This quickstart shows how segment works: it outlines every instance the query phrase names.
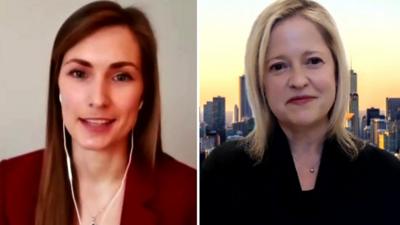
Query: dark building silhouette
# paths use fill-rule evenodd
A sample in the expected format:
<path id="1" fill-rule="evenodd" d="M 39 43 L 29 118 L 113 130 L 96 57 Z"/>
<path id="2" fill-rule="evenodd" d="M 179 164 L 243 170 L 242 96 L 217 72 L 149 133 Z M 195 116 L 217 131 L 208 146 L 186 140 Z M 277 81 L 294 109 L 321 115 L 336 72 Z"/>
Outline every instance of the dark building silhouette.
<path id="1" fill-rule="evenodd" d="M 205 105 L 204 103 L 203 110 L 203 119 L 206 125 L 206 128 L 207 126 L 209 130 L 210 129 L 213 123 L 213 102 L 211 101 L 207 101 Z"/>
<path id="2" fill-rule="evenodd" d="M 381 116 L 380 113 L 380 109 L 378 108 L 370 107 L 372 108 L 367 108 L 367 113 L 366 111 L 367 119 L 367 126 L 370 126 L 371 122 L 371 119 L 376 118 L 380 118 L 384 119 L 384 116 Z"/>
<path id="3" fill-rule="evenodd" d="M 400 112 L 400 98 L 386 98 L 386 116 L 387 120 L 392 121 L 396 120 L 397 117 Z"/>
<path id="4" fill-rule="evenodd" d="M 252 117 L 252 114 L 250 106 L 248 99 L 247 92 L 247 88 L 245 75 L 243 75 L 239 77 L 239 83 L 240 101 L 240 120 L 242 121 L 246 119 L 248 119 Z"/>
<path id="5" fill-rule="evenodd" d="M 353 116 L 351 119 L 350 130 L 355 136 L 359 137 L 361 136 L 360 127 L 359 107 L 359 97 L 357 91 L 357 73 L 355 73 L 353 69 L 350 72 L 350 82 L 351 88 L 350 93 L 350 97 L 349 112 L 353 114 Z"/>
<path id="6" fill-rule="evenodd" d="M 212 101 L 213 111 L 213 121 L 212 128 L 218 133 L 220 137 L 221 143 L 225 142 L 226 137 L 225 134 L 225 121 L 226 123 L 225 114 L 225 98 L 223 97 L 217 96 L 219 97 L 213 97 L 213 103 Z"/>

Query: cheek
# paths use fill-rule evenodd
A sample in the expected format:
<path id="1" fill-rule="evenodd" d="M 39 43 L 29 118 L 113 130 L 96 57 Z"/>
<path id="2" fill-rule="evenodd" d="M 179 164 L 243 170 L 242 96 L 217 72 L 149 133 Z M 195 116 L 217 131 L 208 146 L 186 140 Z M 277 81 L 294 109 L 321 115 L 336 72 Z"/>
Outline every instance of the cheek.
<path id="1" fill-rule="evenodd" d="M 329 101 L 334 100 L 336 95 L 336 81 L 333 73 L 331 73 L 326 76 L 322 77 L 321 78 L 318 82 L 319 84 L 318 86 L 319 92 L 325 92 L 325 94 Z"/>
<path id="2" fill-rule="evenodd" d="M 265 79 L 264 86 L 264 91 L 266 95 L 267 103 L 273 113 L 276 114 L 280 107 L 284 101 L 284 92 L 283 94 L 284 87 L 280 84 L 279 80 L 273 79 Z"/>
<path id="3" fill-rule="evenodd" d="M 130 116 L 137 116 L 137 112 L 139 111 L 139 107 L 140 103 L 142 100 L 142 88 L 138 87 L 137 87 L 133 89 L 127 89 L 118 93 L 114 98 L 116 103 L 119 107 L 123 111 Z"/>
<path id="4" fill-rule="evenodd" d="M 81 90 L 77 87 L 72 87 L 72 86 L 65 83 L 62 83 L 62 85 L 60 85 L 60 93 L 62 100 L 62 110 L 63 118 L 68 119 L 74 116 L 78 110 L 78 108 L 79 108 L 84 106 L 85 102 L 84 103 L 85 94 L 84 90 Z"/>

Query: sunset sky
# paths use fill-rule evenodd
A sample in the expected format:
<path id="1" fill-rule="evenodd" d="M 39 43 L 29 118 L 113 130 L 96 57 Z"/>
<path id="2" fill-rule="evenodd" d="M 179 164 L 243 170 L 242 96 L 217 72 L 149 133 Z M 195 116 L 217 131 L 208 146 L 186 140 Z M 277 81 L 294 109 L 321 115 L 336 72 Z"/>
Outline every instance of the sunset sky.
<path id="1" fill-rule="evenodd" d="M 345 48 L 348 60 L 358 75 L 359 106 L 362 111 L 369 107 L 378 107 L 385 111 L 385 97 L 400 97 L 400 1 L 392 0 L 377 1 L 369 0 L 348 0 L 344 1 L 332 0 L 319 0 L 318 2 L 327 8 L 337 23 Z M 222 0 L 200 0 L 198 4 L 198 43 L 200 86 L 200 110 L 203 111 L 203 104 L 214 96 L 226 96 L 226 111 L 233 111 L 234 104 L 239 104 L 239 76 L 244 73 L 244 56 L 246 41 L 253 23 L 257 16 L 272 0 L 259 0 L 255 1 L 239 0 L 226 1 Z"/>

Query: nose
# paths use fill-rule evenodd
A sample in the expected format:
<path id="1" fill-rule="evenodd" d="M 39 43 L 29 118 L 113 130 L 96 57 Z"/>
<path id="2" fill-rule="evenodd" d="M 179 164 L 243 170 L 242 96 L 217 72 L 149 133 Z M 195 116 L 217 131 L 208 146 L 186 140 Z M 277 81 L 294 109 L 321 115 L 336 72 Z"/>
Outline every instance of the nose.
<path id="1" fill-rule="evenodd" d="M 103 108 L 109 105 L 110 101 L 110 91 L 108 87 L 105 79 L 102 78 L 101 79 L 99 75 L 98 78 L 94 79 L 92 83 L 92 86 L 89 91 L 89 105 L 90 107 Z"/>
<path id="2" fill-rule="evenodd" d="M 301 89 L 307 86 L 308 86 L 309 82 L 309 76 L 308 78 L 307 73 L 306 69 L 305 69 L 300 66 L 293 66 L 293 68 L 292 72 L 289 77 L 288 82 L 289 87 L 295 89 Z"/>

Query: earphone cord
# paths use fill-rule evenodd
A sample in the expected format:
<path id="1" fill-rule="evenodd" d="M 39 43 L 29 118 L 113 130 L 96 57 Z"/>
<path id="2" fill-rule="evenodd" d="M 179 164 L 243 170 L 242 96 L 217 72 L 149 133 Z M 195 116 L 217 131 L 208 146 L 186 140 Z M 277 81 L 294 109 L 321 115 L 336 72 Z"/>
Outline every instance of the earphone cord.
<path id="1" fill-rule="evenodd" d="M 80 216 L 79 211 L 76 200 L 73 185 L 73 180 L 71 162 L 68 152 L 66 144 L 66 143 L 65 127 L 63 123 L 63 134 L 64 150 L 66 154 L 67 168 L 69 182 L 73 201 L 79 224 L 80 225 L 82 225 L 81 217 Z M 106 207 L 101 210 L 98 213 L 94 218 L 95 220 L 97 216 L 104 209 L 104 213 L 102 218 L 104 218 L 110 207 L 116 199 L 119 194 L 122 190 L 125 184 L 127 175 L 131 162 L 134 145 L 133 134 L 131 136 L 131 147 L 129 155 L 128 163 L 126 168 L 119 188 L 112 198 L 106 206 Z"/>

